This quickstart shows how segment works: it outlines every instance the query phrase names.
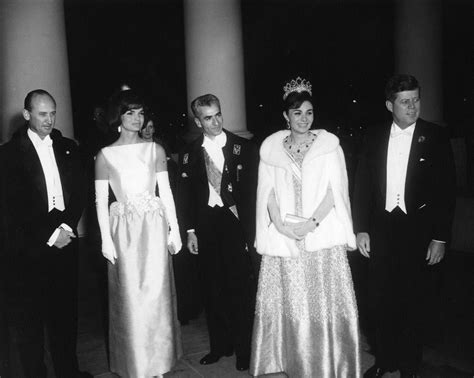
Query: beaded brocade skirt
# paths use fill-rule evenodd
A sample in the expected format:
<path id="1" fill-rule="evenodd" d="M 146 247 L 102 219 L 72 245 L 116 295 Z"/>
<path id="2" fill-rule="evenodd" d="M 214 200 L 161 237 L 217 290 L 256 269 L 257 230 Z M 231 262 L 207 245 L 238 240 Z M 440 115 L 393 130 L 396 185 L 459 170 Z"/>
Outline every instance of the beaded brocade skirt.
<path id="1" fill-rule="evenodd" d="M 284 372 L 290 377 L 316 377 L 320 378 L 360 377 L 358 314 L 350 271 L 344 246 L 313 252 L 305 252 L 297 259 L 263 256 L 260 273 L 252 345 L 252 355 L 250 373 L 255 376 L 265 374 Z"/>

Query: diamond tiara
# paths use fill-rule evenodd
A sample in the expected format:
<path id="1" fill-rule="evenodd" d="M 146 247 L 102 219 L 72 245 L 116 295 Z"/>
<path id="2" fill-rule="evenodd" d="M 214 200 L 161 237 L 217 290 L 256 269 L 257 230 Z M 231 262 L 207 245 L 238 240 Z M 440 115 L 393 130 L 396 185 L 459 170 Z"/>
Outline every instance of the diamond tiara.
<path id="1" fill-rule="evenodd" d="M 292 80 L 289 82 L 283 87 L 284 91 L 283 100 L 287 98 L 289 94 L 293 92 L 297 92 L 300 93 L 305 91 L 312 95 L 312 87 L 311 83 L 307 80 L 300 78 L 302 77 L 297 77 L 296 79 Z"/>

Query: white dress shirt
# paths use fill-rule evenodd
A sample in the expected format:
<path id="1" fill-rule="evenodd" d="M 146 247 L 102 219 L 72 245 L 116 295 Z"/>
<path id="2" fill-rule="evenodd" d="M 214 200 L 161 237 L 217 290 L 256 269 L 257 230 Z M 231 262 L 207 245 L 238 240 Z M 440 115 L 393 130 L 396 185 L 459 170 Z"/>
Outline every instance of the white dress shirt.
<path id="1" fill-rule="evenodd" d="M 405 202 L 405 188 L 407 168 L 411 145 L 416 122 L 403 130 L 393 122 L 392 124 L 388 147 L 387 162 L 387 170 L 386 177 L 387 181 L 386 192 L 386 203 L 385 210 L 389 212 L 393 211 L 397 206 L 406 214 L 407 212 Z"/>
<path id="2" fill-rule="evenodd" d="M 55 208 L 60 211 L 64 211 L 65 207 L 62 188 L 61 181 L 53 149 L 53 141 L 48 134 L 43 140 L 34 132 L 28 128 L 27 133 L 38 155 L 43 171 L 45 179 L 48 199 L 48 213 Z M 61 228 L 72 232 L 72 230 L 67 224 L 63 224 L 54 231 L 47 243 L 50 247 L 55 243 Z"/>
<path id="3" fill-rule="evenodd" d="M 223 172 L 225 159 L 222 149 L 225 145 L 227 140 L 227 135 L 223 132 L 212 139 L 211 139 L 205 135 L 202 146 L 204 147 L 210 158 L 221 173 Z M 208 181 L 209 191 L 209 196 L 208 205 L 211 207 L 217 206 L 219 207 L 223 207 L 223 203 L 220 196 Z"/>

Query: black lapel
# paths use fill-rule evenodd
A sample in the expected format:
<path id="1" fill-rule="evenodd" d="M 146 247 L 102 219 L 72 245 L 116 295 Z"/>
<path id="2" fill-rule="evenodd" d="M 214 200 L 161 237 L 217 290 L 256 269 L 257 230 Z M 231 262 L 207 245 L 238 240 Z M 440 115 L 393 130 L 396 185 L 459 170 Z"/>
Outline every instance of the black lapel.
<path id="1" fill-rule="evenodd" d="M 190 163 L 193 168 L 197 170 L 194 172 L 199 179 L 204 182 L 208 182 L 207 178 L 207 174 L 205 162 L 204 157 L 204 148 L 202 145 L 204 137 L 203 134 L 193 142 L 191 150 Z"/>
<path id="2" fill-rule="evenodd" d="M 70 186 L 72 174 L 73 174 L 72 169 L 70 162 L 71 156 L 71 152 L 64 145 L 61 140 L 61 136 L 54 132 L 50 135 L 53 141 L 53 149 L 58 170 L 61 182 L 65 206 L 69 201 L 72 188 Z"/>
<path id="3" fill-rule="evenodd" d="M 416 172 L 416 168 L 420 159 L 422 151 L 421 144 L 419 141 L 421 137 L 425 134 L 426 125 L 423 120 L 419 119 L 418 118 L 415 128 L 411 145 L 409 157 L 407 167 L 407 171 L 405 183 L 405 201 L 408 202 L 407 195 L 411 193 L 410 187 L 411 187 Z"/>
<path id="4" fill-rule="evenodd" d="M 386 180 L 387 172 L 387 165 L 388 147 L 390 135 L 391 126 L 392 122 L 384 124 L 380 134 L 380 140 L 376 141 L 379 145 L 377 150 L 377 154 L 376 158 L 378 163 L 378 170 L 379 182 L 381 193 L 383 199 L 383 203 L 385 203 L 386 197 L 386 192 L 387 178 Z"/>
<path id="5" fill-rule="evenodd" d="M 23 164 L 28 178 L 32 179 L 32 189 L 38 191 L 42 206 L 45 206 L 48 210 L 48 203 L 47 190 L 44 172 L 43 171 L 39 157 L 33 144 L 27 134 L 27 128 L 21 131 L 19 138 L 19 145 L 21 153 L 21 159 L 23 159 Z"/>
<path id="6" fill-rule="evenodd" d="M 231 182 L 229 174 L 233 170 L 234 158 L 234 150 L 236 145 L 235 141 L 234 136 L 225 130 L 224 131 L 226 134 L 227 138 L 225 146 L 223 148 L 224 162 L 224 166 L 223 179 L 221 184 L 221 191 L 227 189 L 222 187 L 224 185 L 228 185 L 229 180 Z"/>

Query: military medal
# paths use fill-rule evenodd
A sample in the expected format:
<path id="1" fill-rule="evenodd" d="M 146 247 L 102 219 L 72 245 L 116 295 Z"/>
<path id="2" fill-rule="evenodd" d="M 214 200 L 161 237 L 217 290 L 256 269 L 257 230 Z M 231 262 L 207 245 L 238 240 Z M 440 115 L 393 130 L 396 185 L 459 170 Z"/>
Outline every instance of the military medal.
<path id="1" fill-rule="evenodd" d="M 230 183 L 229 183 L 227 188 L 229 192 L 232 192 L 233 190 L 232 184 Z"/>
<path id="2" fill-rule="evenodd" d="M 237 144 L 234 144 L 233 149 L 233 154 L 236 155 L 240 155 L 241 150 L 241 146 Z"/>

